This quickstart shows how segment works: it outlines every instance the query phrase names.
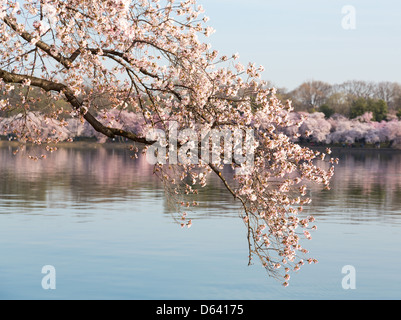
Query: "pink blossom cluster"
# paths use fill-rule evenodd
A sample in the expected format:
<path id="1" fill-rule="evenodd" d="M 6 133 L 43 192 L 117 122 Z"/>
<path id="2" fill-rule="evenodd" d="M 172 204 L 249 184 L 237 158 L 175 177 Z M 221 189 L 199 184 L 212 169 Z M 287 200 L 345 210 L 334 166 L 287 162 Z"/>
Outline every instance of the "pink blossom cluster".
<path id="1" fill-rule="evenodd" d="M 68 140 L 71 136 L 71 132 L 67 128 L 68 124 L 67 122 L 54 119 L 45 115 L 32 112 L 28 112 L 27 114 L 20 114 L 7 118 L 0 118 L 0 134 L 5 135 L 15 135 L 19 141 L 24 142 L 31 141 L 36 144 L 64 141 Z"/>
<path id="2" fill-rule="evenodd" d="M 194 195 L 207 184 L 207 175 L 214 174 L 242 207 L 242 216 L 248 231 L 249 261 L 257 257 L 270 275 L 281 276 L 288 286 L 289 272 L 298 270 L 306 261 L 313 263 L 302 243 L 302 239 L 310 239 L 313 219 L 302 217 L 303 206 L 310 203 L 306 190 L 307 181 L 329 188 L 329 182 L 334 173 L 335 159 L 327 158 L 326 154 L 302 147 L 291 140 L 292 135 L 285 134 L 286 129 L 293 130 L 292 107 L 279 101 L 274 90 L 261 77 L 264 68 L 251 63 L 243 65 L 238 62 L 238 55 L 222 56 L 207 43 L 201 41 L 213 33 L 213 29 L 205 24 L 208 19 L 203 16 L 203 8 L 193 0 L 111 0 L 105 1 L 19 0 L 0 0 L 0 89 L 5 96 L 0 103 L 1 111 L 10 112 L 21 111 L 18 116 L 2 120 L 1 131 L 6 134 L 14 134 L 19 140 L 37 143 L 56 142 L 80 135 L 114 138 L 121 137 L 150 146 L 154 143 L 145 139 L 144 132 L 158 127 L 168 132 L 171 120 L 178 124 L 177 131 L 194 130 L 229 129 L 233 132 L 253 130 L 256 138 L 244 153 L 251 151 L 254 155 L 253 170 L 247 174 L 230 176 L 224 169 L 225 162 L 174 165 L 159 163 L 155 164 L 154 173 L 160 177 L 172 202 L 180 204 L 185 197 Z M 54 101 L 51 105 L 53 111 L 46 115 L 32 113 L 27 102 L 33 103 L 38 100 L 29 92 L 32 87 L 39 88 Z M 307 124 L 295 123 L 305 131 L 315 130 L 317 139 L 323 139 L 329 126 L 318 126 L 319 118 Z M 11 103 L 9 95 L 14 85 L 21 86 L 19 101 Z M 62 102 L 68 104 L 75 119 L 64 120 Z M 329 166 L 322 168 L 317 160 L 325 158 Z M 232 161 L 232 169 L 241 169 L 243 164 Z M 131 114 L 125 111 L 128 105 L 135 111 Z M 183 225 L 191 226 L 191 219 Z"/>
<path id="3" fill-rule="evenodd" d="M 101 110 L 97 116 L 98 120 L 103 122 L 106 126 L 113 126 L 119 129 L 130 131 L 142 136 L 146 135 L 145 128 L 145 123 L 142 115 L 124 110 L 111 109 L 109 110 Z M 90 124 L 79 117 L 74 117 L 66 120 L 68 124 L 66 129 L 69 130 L 69 137 L 73 139 L 81 137 L 88 138 L 96 138 L 99 143 L 104 143 L 107 141 L 107 137 L 103 134 L 96 131 Z"/>
<path id="4" fill-rule="evenodd" d="M 30 141 L 39 145 L 43 143 L 55 143 L 63 141 L 73 141 L 76 137 L 85 138 L 95 138 L 101 143 L 106 142 L 107 137 L 97 131 L 81 118 L 77 117 L 69 118 L 65 120 L 60 120 L 48 117 L 48 116 L 38 112 L 29 112 L 26 114 L 20 114 L 6 118 L 0 118 L 0 135 L 7 135 L 14 136 L 18 141 L 23 142 Z M 115 109 L 109 110 L 102 110 L 97 117 L 101 121 L 108 125 L 113 125 L 120 129 L 128 130 L 144 136 L 144 125 L 143 116 L 130 112 L 124 110 L 120 111 Z"/>
<path id="5" fill-rule="evenodd" d="M 369 112 L 355 119 L 349 119 L 344 116 L 336 114 L 328 119 L 326 119 L 324 114 L 318 112 L 310 114 L 302 112 L 290 114 L 290 118 L 295 124 L 283 129 L 283 132 L 291 136 L 293 141 L 300 141 L 300 139 L 307 139 L 312 142 L 327 144 L 336 144 L 341 143 L 352 144 L 358 142 L 372 144 L 390 142 L 393 148 L 401 148 L 401 121 L 394 119 L 390 121 L 375 122 L 371 120 L 373 115 Z M 303 124 L 296 124 L 303 120 Z"/>

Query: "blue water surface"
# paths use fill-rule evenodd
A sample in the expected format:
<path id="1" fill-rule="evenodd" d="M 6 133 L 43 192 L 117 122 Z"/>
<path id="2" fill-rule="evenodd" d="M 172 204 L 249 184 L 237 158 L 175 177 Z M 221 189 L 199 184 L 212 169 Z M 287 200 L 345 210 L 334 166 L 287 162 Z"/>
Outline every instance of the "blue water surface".
<path id="1" fill-rule="evenodd" d="M 33 162 L 21 156 L 12 156 L 13 147 L 4 145 L 0 148 L 0 299 L 257 299 L 401 299 L 401 154 L 396 151 L 336 150 L 340 160 L 330 191 L 312 190 L 313 203 L 304 214 L 315 214 L 318 229 L 305 245 L 320 263 L 304 266 L 299 272 L 291 274 L 290 286 L 285 288 L 256 262 L 248 267 L 247 230 L 239 217 L 240 209 L 216 179 L 200 199 L 201 207 L 190 213 L 193 223 L 190 229 L 182 228 L 177 224 L 162 185 L 153 174 L 152 168 L 142 159 L 132 161 L 126 148 L 94 146 L 82 148 L 62 148 L 43 161 Z M 46 265 L 54 266 L 56 285 L 54 290 L 45 290 L 42 286 L 42 268 Z M 344 275 L 341 269 L 349 264 L 356 269 L 356 289 L 345 290 L 342 285 Z"/>

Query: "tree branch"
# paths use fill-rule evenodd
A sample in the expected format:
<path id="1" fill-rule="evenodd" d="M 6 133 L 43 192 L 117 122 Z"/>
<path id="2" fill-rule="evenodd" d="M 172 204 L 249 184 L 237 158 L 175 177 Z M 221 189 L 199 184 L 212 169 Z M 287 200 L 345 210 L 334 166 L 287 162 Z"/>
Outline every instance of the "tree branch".
<path id="1" fill-rule="evenodd" d="M 59 53 L 58 54 L 54 54 L 51 46 L 40 40 L 38 40 L 35 44 L 35 46 L 39 48 L 45 52 L 50 56 L 60 63 L 66 68 L 69 69 L 71 65 L 71 61 L 67 58 L 66 58 Z M 25 40 L 30 43 L 31 43 L 31 41 L 35 39 L 29 32 L 19 30 L 18 25 L 18 24 L 13 21 L 7 14 L 3 19 L 4 22 L 11 28 L 16 32 Z"/>
<path id="2" fill-rule="evenodd" d="M 74 94 L 72 90 L 67 86 L 63 84 L 54 82 L 47 80 L 38 78 L 31 76 L 17 74 L 8 72 L 4 70 L 0 69 L 0 79 L 7 83 L 23 84 L 26 81 L 30 81 L 30 85 L 41 88 L 47 92 L 52 91 L 63 93 L 73 108 L 81 112 L 83 105 Z M 151 145 L 155 143 L 155 141 L 148 141 L 144 138 L 137 135 L 131 132 L 120 129 L 105 126 L 100 122 L 90 113 L 86 112 L 83 116 L 84 118 L 96 131 L 101 133 L 110 138 L 114 138 L 118 136 L 124 137 L 135 142 Z"/>

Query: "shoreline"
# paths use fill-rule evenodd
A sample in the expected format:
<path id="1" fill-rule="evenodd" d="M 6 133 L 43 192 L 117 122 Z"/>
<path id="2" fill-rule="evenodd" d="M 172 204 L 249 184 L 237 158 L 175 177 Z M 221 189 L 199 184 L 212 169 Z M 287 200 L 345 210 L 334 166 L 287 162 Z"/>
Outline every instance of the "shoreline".
<path id="1" fill-rule="evenodd" d="M 31 143 L 22 144 L 22 145 L 30 147 L 41 147 L 45 148 L 46 146 L 63 148 L 67 149 L 82 148 L 89 148 L 93 149 L 102 148 L 117 148 L 128 149 L 132 146 L 136 146 L 140 149 L 144 146 L 139 143 L 129 141 L 125 142 L 121 141 L 100 143 L 94 140 L 82 140 L 78 141 L 69 142 L 63 141 L 56 144 L 54 143 L 38 145 Z M 308 143 L 297 143 L 302 147 L 307 147 L 313 150 L 324 152 L 328 148 L 335 152 L 344 151 L 377 152 L 389 152 L 394 153 L 401 152 L 401 149 L 385 147 L 376 147 L 372 145 L 364 146 L 349 146 L 331 145 L 327 145 Z M 18 141 L 0 140 L 0 147 L 5 147 L 7 146 L 16 148 L 21 145 Z"/>
<path id="2" fill-rule="evenodd" d="M 65 141 L 57 143 L 50 143 L 48 144 L 44 143 L 40 145 L 35 144 L 31 143 L 21 143 L 17 141 L 0 140 L 0 147 L 8 146 L 17 148 L 22 145 L 24 146 L 41 148 L 45 148 L 46 146 L 64 148 L 94 148 L 92 149 L 101 148 L 111 148 L 109 147 L 118 148 L 129 148 L 131 145 L 135 145 L 135 143 L 113 142 L 100 143 L 95 141 L 81 141 L 65 142 Z"/>
<path id="3" fill-rule="evenodd" d="M 367 145 L 363 146 L 357 145 L 350 145 L 352 146 L 347 145 L 343 146 L 338 144 L 324 144 L 304 143 L 297 143 L 301 146 L 304 147 L 308 147 L 312 149 L 324 149 L 329 148 L 333 150 L 335 149 L 338 150 L 384 150 L 401 151 L 401 149 L 393 148 L 387 146 L 383 146 L 377 147 L 373 145 Z"/>

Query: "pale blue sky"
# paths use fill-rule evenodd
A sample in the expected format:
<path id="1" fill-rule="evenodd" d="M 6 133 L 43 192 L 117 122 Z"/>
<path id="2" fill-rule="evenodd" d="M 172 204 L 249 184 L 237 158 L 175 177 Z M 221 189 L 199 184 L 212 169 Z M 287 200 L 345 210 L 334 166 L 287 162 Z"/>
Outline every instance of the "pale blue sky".
<path id="1" fill-rule="evenodd" d="M 282 0 L 278 1 L 264 0 L 197 0 L 205 9 L 205 15 L 210 17 L 209 25 L 216 29 L 216 33 L 208 40 L 216 50 L 228 55 L 238 52 L 242 63 L 254 62 L 265 67 L 264 79 L 272 81 L 276 86 L 292 89 L 306 80 L 321 80 L 334 84 L 348 80 L 391 81 L 401 82 L 401 0 L 360 0 L 350 1 L 328 0 Z M 344 30 L 341 22 L 345 16 L 342 12 L 342 8 L 347 5 L 352 5 L 356 11 L 356 30 Z"/>

